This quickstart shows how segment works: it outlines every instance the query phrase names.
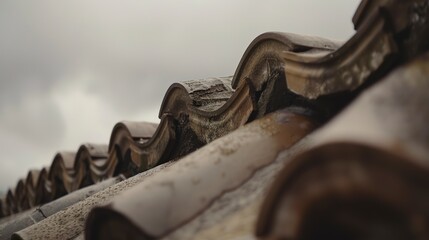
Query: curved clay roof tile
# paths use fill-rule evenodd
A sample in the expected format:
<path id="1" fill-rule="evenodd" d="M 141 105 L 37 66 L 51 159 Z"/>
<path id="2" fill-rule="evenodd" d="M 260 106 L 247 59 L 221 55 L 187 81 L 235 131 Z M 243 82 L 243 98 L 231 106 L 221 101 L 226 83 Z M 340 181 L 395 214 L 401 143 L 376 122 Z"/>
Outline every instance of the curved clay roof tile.
<path id="1" fill-rule="evenodd" d="M 293 159 L 279 174 L 262 206 L 257 225 L 257 235 L 264 238 L 311 239 L 322 234 L 341 233 L 345 240 L 359 233 L 371 238 L 390 239 L 427 239 L 429 235 L 427 231 L 420 231 L 426 228 L 414 219 L 429 219 L 429 195 L 427 189 L 429 185 L 429 133 L 426 129 L 429 112 L 425 107 L 429 101 L 428 88 L 429 53 L 395 71 L 387 77 L 366 91 L 338 116 L 312 136 L 312 148 Z M 384 233 L 379 232 L 382 223 Z"/>
<path id="2" fill-rule="evenodd" d="M 88 218 L 86 239 L 100 239 L 115 235 L 118 230 L 127 231 L 134 238 L 158 238 L 163 236 L 195 216 L 210 205 L 212 201 L 230 189 L 238 187 L 250 177 L 256 170 L 274 160 L 279 151 L 290 147 L 313 129 L 315 125 L 308 117 L 286 111 L 280 111 L 257 120 L 206 146 L 182 159 L 166 171 L 162 172 L 131 189 L 118 197 L 107 207 L 95 209 Z"/>

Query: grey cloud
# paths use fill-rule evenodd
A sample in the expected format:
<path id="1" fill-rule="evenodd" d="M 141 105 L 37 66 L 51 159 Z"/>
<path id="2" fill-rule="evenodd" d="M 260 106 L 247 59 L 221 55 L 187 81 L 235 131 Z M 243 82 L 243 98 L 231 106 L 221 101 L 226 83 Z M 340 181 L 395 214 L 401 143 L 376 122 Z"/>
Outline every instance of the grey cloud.
<path id="1" fill-rule="evenodd" d="M 357 1 L 333 1 L 329 3 L 305 0 L 295 1 L 212 1 L 170 1 L 129 1 L 125 2 L 107 1 L 73 1 L 69 2 L 45 1 L 31 3 L 18 7 L 14 6 L 2 7 L 3 23 L 2 29 L 6 32 L 3 47 L 9 49 L 2 64 L 3 68 L 1 79 L 13 79 L 18 82 L 31 77 L 39 79 L 37 84 L 51 86 L 53 82 L 59 81 L 67 74 L 73 74 L 77 71 L 92 71 L 97 77 L 94 84 L 97 92 L 101 94 L 112 107 L 122 111 L 128 107 L 132 111 L 146 102 L 152 104 L 171 82 L 185 79 L 232 74 L 245 48 L 253 38 L 264 31 L 279 30 L 344 38 L 345 32 L 351 33 L 351 23 L 348 29 L 338 29 L 335 21 L 339 18 L 350 21 L 350 5 Z M 116 91 L 129 84 L 136 87 Z"/>
<path id="2" fill-rule="evenodd" d="M 1 119 L 1 128 L 10 133 L 12 133 L 26 141 L 32 142 L 34 145 L 42 148 L 47 145 L 52 145 L 61 141 L 64 136 L 64 129 L 65 127 L 64 122 L 57 106 L 48 98 L 37 95 L 30 95 L 18 104 L 17 103 L 5 106 L 4 105 L 0 111 Z"/>

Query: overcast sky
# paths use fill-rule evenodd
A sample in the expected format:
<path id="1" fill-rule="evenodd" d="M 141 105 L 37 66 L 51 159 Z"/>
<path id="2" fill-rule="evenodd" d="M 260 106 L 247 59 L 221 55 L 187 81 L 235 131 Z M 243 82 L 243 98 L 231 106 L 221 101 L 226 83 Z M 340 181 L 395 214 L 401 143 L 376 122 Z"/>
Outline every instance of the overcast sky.
<path id="1" fill-rule="evenodd" d="M 158 121 L 157 115 L 161 101 L 169 85 L 177 81 L 200 78 L 232 75 L 242 55 L 249 44 L 259 34 L 269 31 L 279 31 L 321 36 L 344 41 L 354 33 L 351 19 L 359 0 L 215 0 L 210 1 L 198 0 L 106 0 L 40 1 L 1 0 L 0 8 L 0 191 L 15 185 L 18 179 L 25 176 L 30 168 L 40 168 L 50 164 L 55 153 L 59 150 L 75 150 L 84 142 L 103 143 L 107 144 L 112 128 L 116 122 L 123 120 L 145 121 Z"/>

